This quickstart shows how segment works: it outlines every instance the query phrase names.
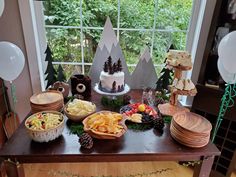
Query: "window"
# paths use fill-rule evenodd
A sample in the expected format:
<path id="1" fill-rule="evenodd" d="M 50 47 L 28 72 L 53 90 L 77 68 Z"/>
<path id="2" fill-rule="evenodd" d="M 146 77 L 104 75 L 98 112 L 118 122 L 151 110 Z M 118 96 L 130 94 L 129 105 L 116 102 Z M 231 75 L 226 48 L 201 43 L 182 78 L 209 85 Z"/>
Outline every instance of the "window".
<path id="1" fill-rule="evenodd" d="M 115 31 L 130 70 L 131 72 L 137 63 L 140 54 L 147 44 L 149 45 L 152 57 L 158 73 L 163 66 L 164 56 L 171 44 L 177 49 L 184 50 L 186 46 L 186 39 L 188 32 L 188 28 L 192 11 L 192 0 L 116 0 L 50 0 L 44 2 L 44 10 L 46 34 L 48 42 L 54 54 L 55 65 L 61 64 L 66 71 L 67 79 L 76 69 L 83 73 L 88 73 L 90 67 L 105 23 L 106 17 L 110 17 Z"/>

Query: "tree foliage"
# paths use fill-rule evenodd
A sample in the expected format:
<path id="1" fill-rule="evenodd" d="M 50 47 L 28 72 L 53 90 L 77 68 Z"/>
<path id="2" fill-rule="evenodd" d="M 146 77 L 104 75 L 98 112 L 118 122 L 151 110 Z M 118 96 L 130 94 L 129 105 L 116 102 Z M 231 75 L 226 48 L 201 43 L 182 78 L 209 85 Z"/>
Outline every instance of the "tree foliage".
<path id="1" fill-rule="evenodd" d="M 154 63 L 161 64 L 165 58 L 165 54 L 171 43 L 173 43 L 177 49 L 185 49 L 186 33 L 184 32 L 167 32 L 164 30 L 187 30 L 191 14 L 192 0 L 157 0 L 156 23 L 156 29 L 154 33 L 153 55 Z M 81 62 L 81 48 L 80 29 L 51 28 L 47 28 L 47 37 L 55 57 L 60 61 L 72 61 Z M 153 29 L 154 24 L 155 2 L 154 0 L 149 1 L 145 0 L 120 0 L 120 28 Z M 46 24 L 51 25 L 74 26 L 80 26 L 80 0 L 52 0 L 44 2 Z M 109 16 L 115 29 L 117 26 L 118 6 L 117 1 L 111 0 L 84 0 L 82 3 L 82 12 L 83 17 L 82 21 L 84 27 L 103 27 L 107 16 Z M 120 30 L 120 43 L 126 59 L 128 63 L 136 64 L 139 55 L 146 45 L 152 43 L 152 30 L 144 31 L 128 31 Z M 86 62 L 92 62 L 101 34 L 102 30 L 83 29 L 83 34 L 84 57 Z"/>

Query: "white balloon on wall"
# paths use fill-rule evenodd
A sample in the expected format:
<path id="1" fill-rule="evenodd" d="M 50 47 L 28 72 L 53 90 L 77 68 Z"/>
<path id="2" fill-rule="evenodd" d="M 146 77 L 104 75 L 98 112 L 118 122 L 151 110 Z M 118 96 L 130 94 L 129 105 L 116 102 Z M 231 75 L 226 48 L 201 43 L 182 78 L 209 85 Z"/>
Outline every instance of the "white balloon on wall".
<path id="1" fill-rule="evenodd" d="M 25 60 L 23 53 L 19 47 L 14 44 L 7 42 L 3 41 L 5 42 L 0 42 L 0 77 L 7 81 L 12 81 L 16 79 L 19 76 L 23 69 L 24 68 Z"/>
<path id="2" fill-rule="evenodd" d="M 4 0 L 0 0 L 0 18 L 2 14 L 4 9 L 5 3 L 4 5 Z"/>
<path id="3" fill-rule="evenodd" d="M 217 64 L 219 72 L 223 80 L 227 83 L 232 84 L 236 83 L 236 73 L 231 73 L 226 70 L 221 62 L 221 60 L 219 57 Z"/>
<path id="4" fill-rule="evenodd" d="M 226 70 L 231 73 L 236 73 L 236 31 L 233 31 L 225 36 L 221 41 L 219 45 L 218 50 L 219 60 L 221 60 L 221 62 Z"/>

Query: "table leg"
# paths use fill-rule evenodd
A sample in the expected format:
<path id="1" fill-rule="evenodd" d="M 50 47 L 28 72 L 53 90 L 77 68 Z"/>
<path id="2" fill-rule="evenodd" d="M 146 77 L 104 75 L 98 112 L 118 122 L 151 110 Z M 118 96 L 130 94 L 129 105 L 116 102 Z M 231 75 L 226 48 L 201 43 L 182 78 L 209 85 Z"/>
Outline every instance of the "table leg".
<path id="1" fill-rule="evenodd" d="M 6 171 L 5 167 L 4 162 L 0 162 L 0 177 L 5 177 L 6 175 Z"/>
<path id="2" fill-rule="evenodd" d="M 6 160 L 5 162 L 4 160 L 4 163 L 6 171 L 8 177 L 25 177 L 24 168 L 23 170 L 23 165 L 18 162 L 14 162 L 10 160 Z"/>
<path id="3" fill-rule="evenodd" d="M 209 177 L 212 167 L 214 160 L 214 156 L 207 156 L 209 157 L 204 157 L 202 163 L 198 165 L 195 165 L 193 177 Z"/>

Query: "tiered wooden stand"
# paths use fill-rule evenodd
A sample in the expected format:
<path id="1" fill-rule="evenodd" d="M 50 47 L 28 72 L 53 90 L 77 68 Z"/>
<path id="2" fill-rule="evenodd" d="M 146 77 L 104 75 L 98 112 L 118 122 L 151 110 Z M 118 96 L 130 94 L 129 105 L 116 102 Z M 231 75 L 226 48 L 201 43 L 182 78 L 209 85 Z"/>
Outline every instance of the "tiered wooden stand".
<path id="1" fill-rule="evenodd" d="M 189 112 L 189 109 L 186 108 L 182 106 L 178 105 L 178 95 L 195 96 L 197 92 L 196 88 L 186 91 L 188 90 L 181 90 L 177 89 L 173 86 L 171 86 L 171 94 L 170 98 L 169 103 L 161 104 L 158 105 L 159 111 L 160 109 L 161 114 L 171 116 L 173 116 L 175 113 L 185 111 L 185 112 Z M 192 69 L 192 67 L 190 66 L 170 66 L 173 67 L 174 73 L 174 79 L 176 79 L 180 80 L 182 77 L 182 72 L 185 71 Z"/>

